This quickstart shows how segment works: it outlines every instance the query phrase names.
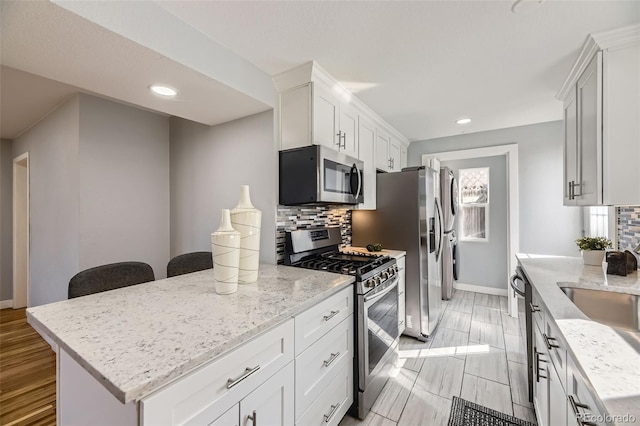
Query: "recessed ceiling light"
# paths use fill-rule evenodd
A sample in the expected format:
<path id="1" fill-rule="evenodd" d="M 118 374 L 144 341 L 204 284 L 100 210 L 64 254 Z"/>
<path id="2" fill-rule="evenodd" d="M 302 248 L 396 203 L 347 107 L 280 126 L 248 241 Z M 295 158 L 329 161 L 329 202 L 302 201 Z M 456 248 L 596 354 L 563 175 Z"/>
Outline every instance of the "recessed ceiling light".
<path id="1" fill-rule="evenodd" d="M 152 92 L 153 93 L 160 96 L 165 97 L 171 98 L 176 96 L 178 92 L 174 89 L 170 87 L 161 85 L 157 85 L 156 84 L 149 86 L 149 88 Z"/>
<path id="2" fill-rule="evenodd" d="M 457 120 L 456 119 L 456 124 L 462 125 L 467 124 L 471 122 L 471 119 L 466 117 L 464 117 Z"/>

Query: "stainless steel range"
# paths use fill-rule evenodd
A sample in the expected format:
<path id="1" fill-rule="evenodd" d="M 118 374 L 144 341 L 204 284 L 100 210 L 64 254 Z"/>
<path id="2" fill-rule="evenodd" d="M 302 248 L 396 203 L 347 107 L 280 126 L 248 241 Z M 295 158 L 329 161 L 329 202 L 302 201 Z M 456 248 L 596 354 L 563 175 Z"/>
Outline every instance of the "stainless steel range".
<path id="1" fill-rule="evenodd" d="M 356 296 L 357 304 L 355 308 L 356 354 L 354 361 L 354 405 L 351 412 L 363 420 L 388 380 L 390 370 L 397 361 L 399 336 L 398 317 L 398 269 L 394 258 L 377 254 L 343 253 L 338 250 L 342 241 L 339 227 L 327 227 L 325 228 L 305 229 L 287 232 L 285 243 L 285 265 L 352 275 L 356 278 Z"/>

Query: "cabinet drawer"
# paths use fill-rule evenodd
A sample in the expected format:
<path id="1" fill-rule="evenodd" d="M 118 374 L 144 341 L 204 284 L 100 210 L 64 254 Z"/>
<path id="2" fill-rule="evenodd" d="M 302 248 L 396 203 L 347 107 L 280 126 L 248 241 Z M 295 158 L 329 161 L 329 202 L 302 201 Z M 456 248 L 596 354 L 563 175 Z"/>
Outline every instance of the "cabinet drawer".
<path id="1" fill-rule="evenodd" d="M 538 328 L 542 333 L 545 329 L 545 314 L 542 302 L 540 296 L 536 290 L 532 287 L 532 300 L 531 305 L 533 322 Z"/>
<path id="2" fill-rule="evenodd" d="M 295 359 L 296 397 L 296 413 L 303 413 L 322 392 L 338 371 L 346 366 L 351 368 L 353 361 L 353 316 L 351 315 L 344 320 Z"/>
<path id="3" fill-rule="evenodd" d="M 241 399 L 293 359 L 293 333 L 294 324 L 292 319 L 252 339 L 247 343 L 225 354 L 206 365 L 195 370 L 162 389 L 141 400 L 141 425 L 178 424 L 207 424 L 222 415 Z"/>
<path id="4" fill-rule="evenodd" d="M 556 325 L 550 317 L 549 315 L 545 315 L 546 320 L 545 325 L 545 330 L 543 333 L 543 338 L 547 347 L 550 359 L 558 374 L 562 388 L 566 390 L 566 349 L 564 341 L 559 337 L 560 333 Z"/>
<path id="5" fill-rule="evenodd" d="M 354 312 L 354 286 L 349 287 L 321 302 L 317 305 L 303 312 L 295 317 L 295 352 L 296 356 L 301 353 L 318 339 Z"/>
<path id="6" fill-rule="evenodd" d="M 337 374 L 322 393 L 298 420 L 295 424 L 303 426 L 333 426 L 338 425 L 353 401 L 353 378 L 351 365 L 348 365 L 343 368 Z"/>

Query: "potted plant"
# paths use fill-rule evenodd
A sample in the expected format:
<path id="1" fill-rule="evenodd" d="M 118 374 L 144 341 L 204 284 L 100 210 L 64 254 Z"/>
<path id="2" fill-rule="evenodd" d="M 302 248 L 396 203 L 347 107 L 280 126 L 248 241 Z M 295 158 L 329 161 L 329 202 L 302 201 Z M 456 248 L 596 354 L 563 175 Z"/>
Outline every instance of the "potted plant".
<path id="1" fill-rule="evenodd" d="M 584 264 L 598 266 L 602 264 L 604 257 L 606 248 L 612 248 L 612 241 L 605 237 L 583 237 L 576 240 L 576 243 L 582 252 Z"/>

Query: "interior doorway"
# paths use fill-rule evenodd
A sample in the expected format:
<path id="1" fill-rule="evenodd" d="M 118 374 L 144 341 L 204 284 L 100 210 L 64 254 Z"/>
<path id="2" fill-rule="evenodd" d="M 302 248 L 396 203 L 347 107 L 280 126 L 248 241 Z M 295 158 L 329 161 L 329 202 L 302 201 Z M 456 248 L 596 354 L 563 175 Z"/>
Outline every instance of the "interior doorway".
<path id="1" fill-rule="evenodd" d="M 27 152 L 13 159 L 13 270 L 13 308 L 16 309 L 28 306 L 29 300 L 29 198 L 29 154 Z"/>
<path id="2" fill-rule="evenodd" d="M 508 144 L 496 146 L 462 150 L 424 154 L 422 157 L 422 165 L 428 165 L 432 159 L 436 159 L 440 161 L 447 161 L 469 159 L 485 157 L 502 156 L 506 156 L 507 192 L 507 198 L 508 210 L 507 215 L 508 231 L 507 242 L 508 246 L 507 253 L 509 257 L 507 262 L 510 272 L 514 272 L 518 261 L 515 256 L 519 249 L 519 216 L 518 211 L 519 207 L 518 194 L 518 149 L 517 144 Z M 507 281 L 504 285 L 508 295 L 508 306 L 509 314 L 514 317 L 517 316 L 517 300 L 514 292 Z"/>

